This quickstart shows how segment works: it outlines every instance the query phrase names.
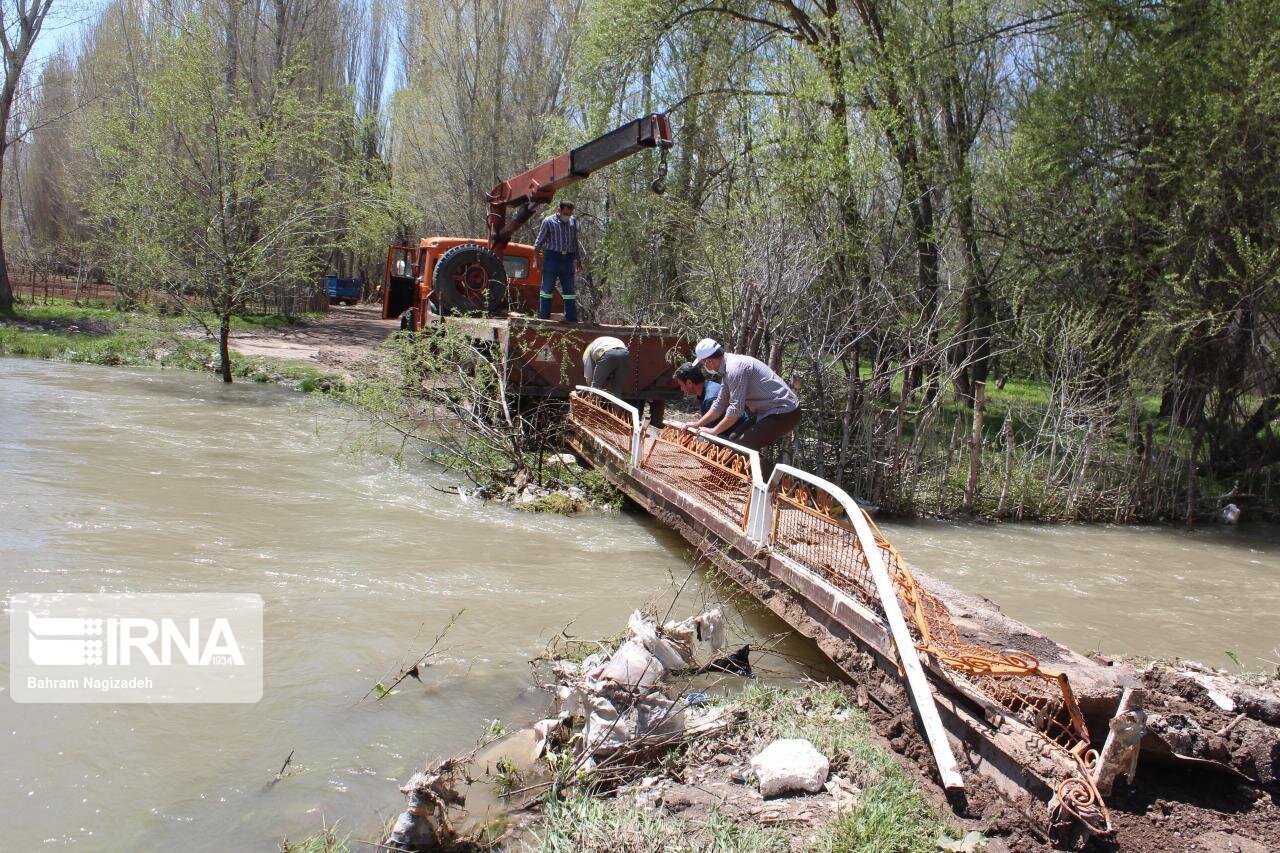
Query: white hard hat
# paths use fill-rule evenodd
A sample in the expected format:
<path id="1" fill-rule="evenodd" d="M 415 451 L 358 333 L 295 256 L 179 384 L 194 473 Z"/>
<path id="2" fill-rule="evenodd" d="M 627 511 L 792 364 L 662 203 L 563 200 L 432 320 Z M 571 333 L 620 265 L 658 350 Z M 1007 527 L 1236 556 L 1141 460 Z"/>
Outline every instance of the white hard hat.
<path id="1" fill-rule="evenodd" d="M 722 351 L 722 347 L 716 340 L 709 338 L 704 338 L 697 342 L 694 352 L 695 356 L 694 365 L 699 365 L 708 358 L 713 356 Z"/>

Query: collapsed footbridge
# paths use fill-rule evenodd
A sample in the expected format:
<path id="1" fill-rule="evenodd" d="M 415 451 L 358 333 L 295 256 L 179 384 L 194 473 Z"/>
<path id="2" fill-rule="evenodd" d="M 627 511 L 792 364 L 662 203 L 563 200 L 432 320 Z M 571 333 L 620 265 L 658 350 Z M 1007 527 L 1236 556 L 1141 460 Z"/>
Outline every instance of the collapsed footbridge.
<path id="1" fill-rule="evenodd" d="M 961 592 L 910 567 L 868 515 L 847 493 L 833 483 L 788 465 L 777 465 L 766 480 L 757 452 L 720 439 L 646 424 L 633 406 L 602 391 L 581 386 L 571 395 L 568 434 L 573 449 L 640 505 L 683 536 L 713 563 L 798 631 L 816 640 L 825 654 L 853 679 L 873 685 L 871 700 L 887 705 L 908 699 L 938 782 L 961 804 L 968 788 L 993 785 L 1033 822 L 1055 837 L 1105 835 L 1113 828 L 1103 796 L 1138 746 L 1112 721 L 1129 711 L 1138 681 L 1132 669 L 1084 657 L 1002 614 L 991 602 Z M 883 676 L 868 680 L 867 656 Z"/>

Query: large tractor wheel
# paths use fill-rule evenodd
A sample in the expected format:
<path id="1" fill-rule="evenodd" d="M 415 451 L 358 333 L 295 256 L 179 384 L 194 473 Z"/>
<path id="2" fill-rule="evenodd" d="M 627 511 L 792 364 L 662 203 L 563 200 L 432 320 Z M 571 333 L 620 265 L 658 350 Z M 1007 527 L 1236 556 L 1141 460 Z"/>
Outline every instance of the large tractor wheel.
<path id="1" fill-rule="evenodd" d="M 486 248 L 476 245 L 461 245 L 448 250 L 437 262 L 432 279 L 433 290 L 440 296 L 441 304 L 451 312 L 499 314 L 505 310 L 507 298 L 507 279 L 501 258 Z"/>

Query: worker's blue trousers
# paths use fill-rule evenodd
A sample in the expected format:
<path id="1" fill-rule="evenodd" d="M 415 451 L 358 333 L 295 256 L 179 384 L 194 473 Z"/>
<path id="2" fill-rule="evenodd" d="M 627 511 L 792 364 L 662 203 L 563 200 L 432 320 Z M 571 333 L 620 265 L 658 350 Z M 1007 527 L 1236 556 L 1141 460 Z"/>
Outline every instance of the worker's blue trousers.
<path id="1" fill-rule="evenodd" d="M 577 322 L 577 311 L 575 285 L 575 255 L 547 250 L 543 252 L 543 267 L 539 306 L 539 318 L 549 319 L 557 281 L 560 287 L 564 302 L 564 319 L 568 322 Z"/>

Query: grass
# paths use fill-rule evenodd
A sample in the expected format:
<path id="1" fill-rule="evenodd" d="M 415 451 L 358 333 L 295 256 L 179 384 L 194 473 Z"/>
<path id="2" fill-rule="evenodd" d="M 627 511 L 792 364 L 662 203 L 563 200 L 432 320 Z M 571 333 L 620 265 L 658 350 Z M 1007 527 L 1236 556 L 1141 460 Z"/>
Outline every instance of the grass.
<path id="1" fill-rule="evenodd" d="M 45 303 L 16 304 L 14 318 L 19 322 L 63 324 L 106 323 L 129 325 L 145 320 L 164 322 L 177 326 L 195 326 L 197 318 L 216 328 L 218 316 L 208 311 L 187 313 L 170 306 L 139 306 L 123 309 L 112 302 L 99 300 L 82 300 L 78 303 L 68 299 L 54 298 Z M 273 313 L 248 313 L 232 317 L 232 330 L 256 330 L 285 328 L 310 320 L 317 319 L 323 315 L 312 313 L 290 315 Z"/>
<path id="2" fill-rule="evenodd" d="M 777 738 L 804 738 L 833 760 L 833 765 L 863 790 L 858 802 L 805 841 L 806 848 L 833 853 L 856 851 L 923 853 L 935 850 L 938 837 L 957 834 L 947 819 L 936 812 L 891 754 L 871 744 L 871 722 L 851 701 L 848 690 L 832 684 L 790 689 L 752 683 L 736 696 L 717 700 L 747 710 L 747 719 L 739 733 L 748 755 Z M 693 821 L 640 807 L 629 795 L 606 799 L 579 792 L 563 801 L 548 799 L 529 848 L 545 853 L 568 851 L 723 851 L 729 853 L 768 853 L 797 849 L 796 833 L 732 819 L 714 808 L 706 821 Z"/>
<path id="3" fill-rule="evenodd" d="M 749 722 L 763 743 L 776 738 L 805 738 L 826 756 L 847 755 L 847 772 L 864 791 L 853 809 L 843 813 L 819 833 L 815 848 L 832 853 L 840 851 L 894 851 L 927 853 L 936 849 L 936 839 L 952 827 L 931 806 L 891 754 L 871 744 L 871 725 L 863 712 L 851 703 L 849 693 L 839 686 L 825 685 L 799 691 L 752 683 L 738 698 L 739 704 L 748 710 Z"/>
<path id="4" fill-rule="evenodd" d="M 287 838 L 281 841 L 279 849 L 281 853 L 350 853 L 351 849 L 349 835 L 337 835 L 337 822 L 331 825 L 324 824 L 319 831 L 297 842 L 291 842 Z"/>
<path id="5" fill-rule="evenodd" d="M 19 306 L 14 321 L 0 324 L 0 356 L 18 356 L 113 366 L 156 366 L 209 372 L 217 361 L 217 349 L 211 341 L 182 334 L 189 322 L 146 311 L 126 312 L 99 305 L 75 305 L 62 299 L 47 305 Z M 274 358 L 233 356 L 232 372 L 234 377 L 251 381 L 293 384 L 306 393 L 340 391 L 342 380 L 308 365 Z M 281 314 L 270 314 L 236 318 L 248 327 L 275 328 L 287 321 Z M 70 331 L 58 327 L 85 324 L 89 329 Z M 49 328 L 29 328 L 30 324 Z"/>
<path id="6" fill-rule="evenodd" d="M 909 779 L 895 766 L 879 780 L 864 788 L 855 808 L 843 814 L 822 829 L 815 848 L 832 853 L 857 850 L 863 853 L 931 853 L 937 849 L 937 839 L 950 831 L 950 826 L 935 813 Z"/>
<path id="7" fill-rule="evenodd" d="M 118 366 L 125 365 L 154 365 L 204 370 L 215 355 L 213 345 L 206 341 L 176 338 L 170 333 L 148 330 L 133 330 L 115 331 L 103 334 L 84 334 L 75 332 L 39 331 L 0 325 L 0 355 L 62 360 L 71 362 Z"/>
<path id="8" fill-rule="evenodd" d="M 709 853 L 770 853 L 790 850 L 790 835 L 781 831 L 736 822 L 714 809 L 707 819 L 694 822 L 650 812 L 640 808 L 631 800 L 601 800 L 583 793 L 563 801 L 549 801 L 544 810 L 544 822 L 528 848 L 543 853 L 626 851 L 630 853 L 674 851 L 705 851 Z"/>
<path id="9" fill-rule="evenodd" d="M 564 515 L 574 515 L 581 507 L 570 497 L 562 492 L 554 492 L 547 495 L 541 496 L 527 503 L 518 503 L 513 505 L 516 510 L 541 513 L 550 513 Z"/>

